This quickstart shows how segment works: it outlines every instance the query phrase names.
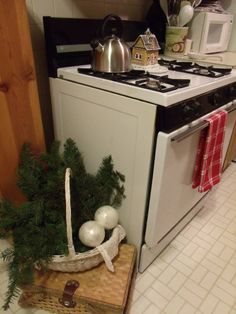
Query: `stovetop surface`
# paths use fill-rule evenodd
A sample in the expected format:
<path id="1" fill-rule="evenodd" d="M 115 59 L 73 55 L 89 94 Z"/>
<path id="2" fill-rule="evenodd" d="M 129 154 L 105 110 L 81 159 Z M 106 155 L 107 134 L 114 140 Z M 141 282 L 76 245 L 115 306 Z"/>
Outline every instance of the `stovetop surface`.
<path id="1" fill-rule="evenodd" d="M 157 78 L 160 83 L 156 83 L 162 86 L 167 83 L 167 87 L 166 91 L 153 89 L 153 81 L 149 87 L 142 86 L 143 83 L 137 85 L 136 78 L 134 80 L 131 74 L 125 83 L 121 80 L 107 78 L 107 74 L 104 76 L 100 75 L 96 76 L 90 73 L 90 65 L 85 65 L 83 66 L 77 66 L 61 68 L 58 69 L 58 77 L 67 80 L 96 88 L 110 92 L 115 93 L 145 101 L 167 107 L 190 98 L 198 96 L 215 90 L 222 86 L 236 82 L 236 70 L 233 69 L 230 73 L 226 73 L 226 75 L 217 77 L 208 77 L 189 72 L 180 72 L 173 69 L 163 73 L 157 73 L 145 74 L 145 77 L 137 78 L 142 81 L 148 77 L 152 79 Z M 181 85 L 177 88 L 173 87 L 173 82 Z"/>

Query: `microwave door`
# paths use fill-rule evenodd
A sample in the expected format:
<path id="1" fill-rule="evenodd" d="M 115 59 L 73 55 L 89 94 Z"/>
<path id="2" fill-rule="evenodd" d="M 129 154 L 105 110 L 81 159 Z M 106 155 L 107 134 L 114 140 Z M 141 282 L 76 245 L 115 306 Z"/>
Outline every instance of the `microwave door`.
<path id="1" fill-rule="evenodd" d="M 200 52 L 205 53 L 212 53 L 226 51 L 228 47 L 228 44 L 230 39 L 232 24 L 231 14 L 230 16 L 224 14 L 209 13 L 205 15 L 205 20 L 203 30 L 203 36 L 200 47 Z"/>

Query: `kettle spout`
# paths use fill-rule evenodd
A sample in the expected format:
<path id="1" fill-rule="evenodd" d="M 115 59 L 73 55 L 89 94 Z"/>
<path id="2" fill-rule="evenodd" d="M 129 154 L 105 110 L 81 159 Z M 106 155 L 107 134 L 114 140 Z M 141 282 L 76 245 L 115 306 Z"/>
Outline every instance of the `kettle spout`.
<path id="1" fill-rule="evenodd" d="M 92 40 L 90 44 L 93 49 L 99 52 L 102 52 L 104 48 L 104 46 L 97 40 Z"/>

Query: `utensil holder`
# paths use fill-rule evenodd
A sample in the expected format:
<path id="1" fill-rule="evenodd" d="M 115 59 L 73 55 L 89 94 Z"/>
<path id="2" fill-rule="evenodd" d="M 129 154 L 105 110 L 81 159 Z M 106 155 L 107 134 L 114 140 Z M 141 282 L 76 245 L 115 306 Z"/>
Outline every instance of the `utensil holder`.
<path id="1" fill-rule="evenodd" d="M 183 54 L 185 49 L 185 43 L 188 33 L 189 28 L 187 27 L 167 26 L 166 28 L 165 45 L 165 49 L 164 54 L 167 55 L 172 54 L 170 55 L 177 54 Z"/>

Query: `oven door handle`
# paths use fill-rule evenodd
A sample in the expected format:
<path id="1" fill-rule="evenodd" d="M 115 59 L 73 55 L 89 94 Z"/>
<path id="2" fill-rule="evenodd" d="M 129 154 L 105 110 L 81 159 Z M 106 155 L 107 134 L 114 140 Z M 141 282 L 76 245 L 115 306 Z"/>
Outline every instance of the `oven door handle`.
<path id="1" fill-rule="evenodd" d="M 198 124 L 198 125 L 191 127 L 187 130 L 171 138 L 171 142 L 179 142 L 198 131 L 203 129 L 209 125 L 209 122 L 205 121 L 203 121 Z M 223 109 L 225 110 L 229 113 L 235 110 L 236 110 L 236 104 L 235 104 L 231 106 L 227 109 Z"/>

